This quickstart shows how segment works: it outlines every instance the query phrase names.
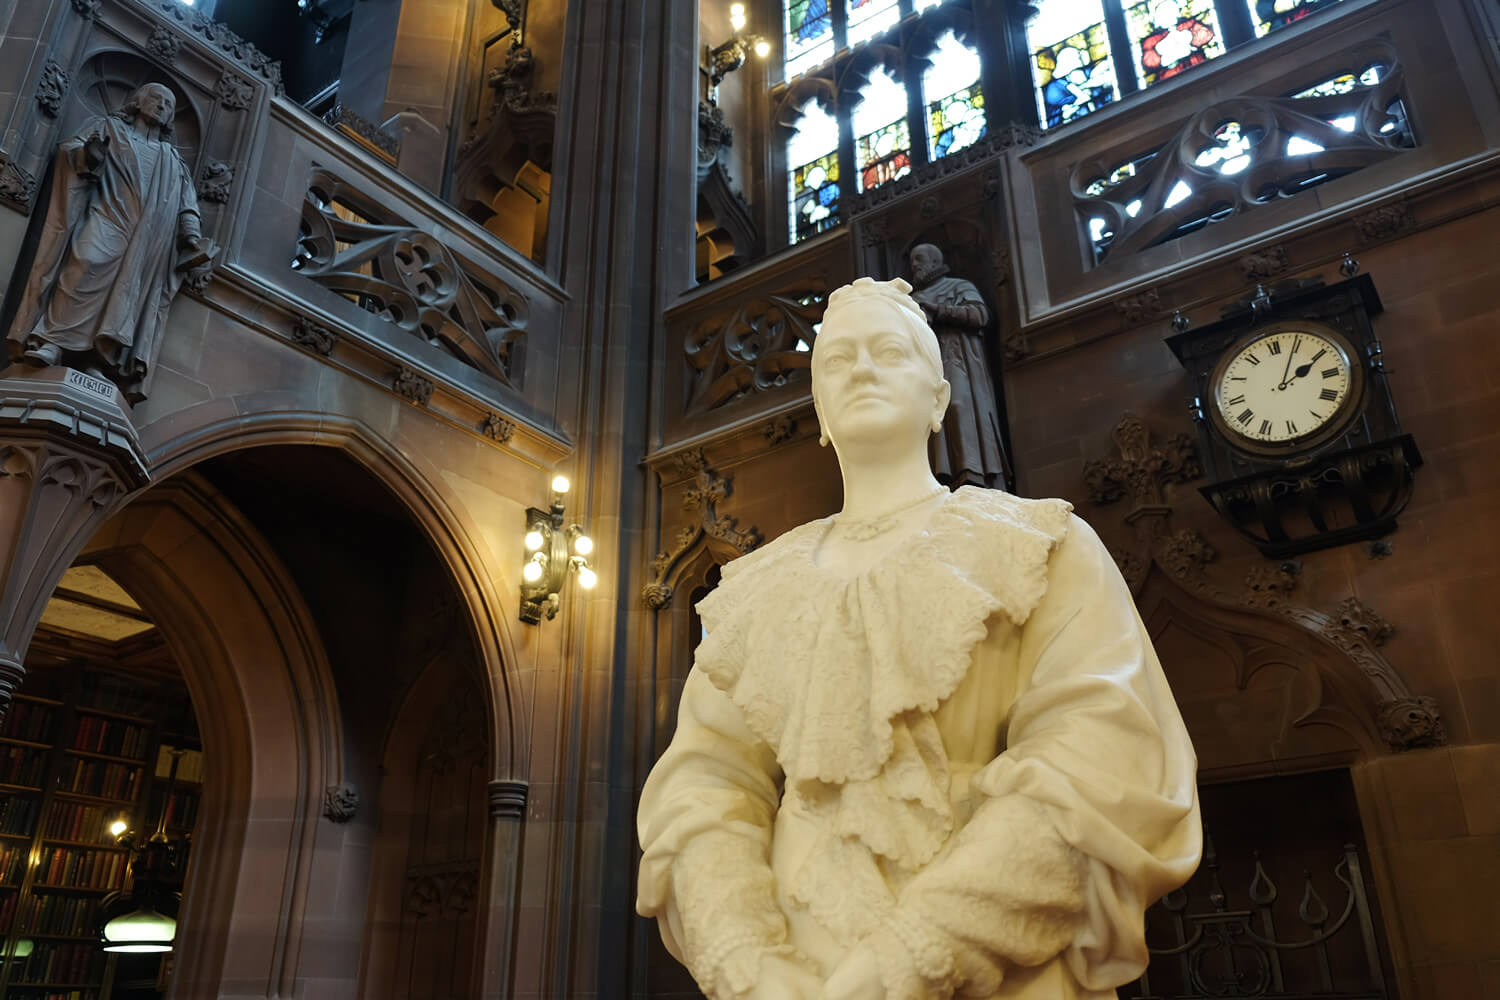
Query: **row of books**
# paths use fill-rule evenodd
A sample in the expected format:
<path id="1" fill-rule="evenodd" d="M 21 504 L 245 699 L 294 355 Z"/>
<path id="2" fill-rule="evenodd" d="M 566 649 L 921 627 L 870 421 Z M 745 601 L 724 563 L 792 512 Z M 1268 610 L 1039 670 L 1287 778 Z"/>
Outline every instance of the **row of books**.
<path id="1" fill-rule="evenodd" d="M 81 983 L 97 979 L 101 973 L 104 954 L 95 943 L 74 942 L 60 943 L 37 941 L 31 955 L 25 960 L 19 974 L 12 973 L 12 983 Z M 68 990 L 57 995 L 68 996 Z"/>
<path id="2" fill-rule="evenodd" d="M 106 889 L 117 888 L 121 885 L 126 869 L 127 858 L 124 852 L 104 849 L 45 847 L 41 849 L 35 883 L 47 887 Z"/>
<path id="3" fill-rule="evenodd" d="M 55 989 L 39 990 L 28 990 L 22 993 L 8 992 L 8 996 L 17 1000 L 99 1000 L 100 994 L 99 989 L 81 989 L 59 990 Z"/>
<path id="4" fill-rule="evenodd" d="M 151 732 L 147 727 L 118 720 L 80 714 L 77 719 L 77 724 L 71 745 L 74 749 L 116 756 L 143 759 L 148 752 L 151 741 Z"/>
<path id="5" fill-rule="evenodd" d="M 33 787 L 39 787 L 42 781 L 46 763 L 45 752 L 36 748 L 13 746 L 6 746 L 0 752 L 0 783 Z"/>
<path id="6" fill-rule="evenodd" d="M 96 933 L 95 918 L 97 900 L 90 897 L 51 894 L 29 895 L 21 909 L 20 929 L 22 933 L 33 933 L 75 936 L 91 936 Z"/>
<path id="7" fill-rule="evenodd" d="M 29 796 L 13 795 L 2 795 L 0 799 L 0 833 L 31 835 L 41 804 L 41 799 Z"/>
<path id="8" fill-rule="evenodd" d="M 194 827 L 201 797 L 197 789 L 175 788 L 166 802 L 166 825 L 172 829 L 190 829 Z M 163 807 L 162 802 L 162 790 L 153 791 L 149 816 L 159 816 Z"/>
<path id="9" fill-rule="evenodd" d="M 0 736 L 37 742 L 51 743 L 50 738 L 56 714 L 55 706 L 48 705 L 17 699 L 13 699 L 0 726 Z"/>
<path id="10" fill-rule="evenodd" d="M 114 840 L 109 834 L 107 828 L 115 819 L 124 818 L 119 807 L 94 806 L 81 803 L 56 800 L 51 805 L 44 823 L 43 836 L 49 839 L 113 844 Z"/>
<path id="11" fill-rule="evenodd" d="M 121 800 L 134 799 L 140 780 L 141 768 L 119 763 L 88 759 L 73 759 L 63 767 L 60 786 L 62 790 Z"/>
<path id="12" fill-rule="evenodd" d="M 30 843 L 9 841 L 0 846 L 0 882 L 9 887 L 18 886 L 24 876 L 26 863 L 30 853 Z"/>

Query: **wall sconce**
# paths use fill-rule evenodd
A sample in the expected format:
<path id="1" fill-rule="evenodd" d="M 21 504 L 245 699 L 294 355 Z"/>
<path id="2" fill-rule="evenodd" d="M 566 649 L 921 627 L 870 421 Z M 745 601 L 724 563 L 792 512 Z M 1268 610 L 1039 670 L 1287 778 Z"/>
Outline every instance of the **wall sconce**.
<path id="1" fill-rule="evenodd" d="M 556 476 L 552 482 L 552 496 L 548 511 L 530 507 L 526 512 L 526 531 L 524 542 L 527 558 L 522 569 L 520 620 L 530 624 L 539 624 L 544 617 L 549 620 L 556 616 L 560 602 L 560 592 L 570 573 L 576 574 L 580 587 L 591 590 L 597 583 L 597 575 L 587 560 L 595 545 L 578 523 L 564 527 L 565 499 L 571 485 L 565 476 Z"/>
<path id="2" fill-rule="evenodd" d="M 741 67 L 752 50 L 758 58 L 764 58 L 770 53 L 770 44 L 763 36 L 742 34 L 747 22 L 744 3 L 732 3 L 730 9 L 730 18 L 734 33 L 728 41 L 710 50 L 709 57 L 711 90 L 710 101 L 716 104 L 717 89 L 725 77 Z"/>

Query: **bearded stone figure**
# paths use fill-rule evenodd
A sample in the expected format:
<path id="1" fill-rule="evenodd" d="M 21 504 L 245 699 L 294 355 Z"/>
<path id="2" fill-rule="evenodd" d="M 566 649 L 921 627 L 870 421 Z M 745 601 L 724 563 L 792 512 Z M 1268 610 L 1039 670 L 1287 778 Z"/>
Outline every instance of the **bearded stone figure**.
<path id="1" fill-rule="evenodd" d="M 138 88 L 118 112 L 91 121 L 59 147 L 53 190 L 31 276 L 9 337 L 11 358 L 42 367 L 68 365 L 114 382 L 132 402 L 143 399 L 171 302 L 184 280 L 205 281 L 217 248 L 201 236 L 199 212 L 191 171 L 171 142 L 176 100 L 168 87 L 152 83 Z"/>
<path id="2" fill-rule="evenodd" d="M 833 293 L 812 356 L 813 395 L 826 441 L 836 448 L 845 488 L 841 512 L 795 529 L 725 567 L 720 585 L 697 606 L 706 632 L 683 690 L 675 736 L 645 784 L 637 818 L 642 857 L 637 910 L 657 919 L 665 944 L 714 1000 L 930 1000 L 955 996 L 1039 1000 L 1103 1000 L 1146 968 L 1143 911 L 1193 873 L 1202 849 L 1192 747 L 1130 593 L 1102 542 L 1063 500 L 1030 500 L 971 486 L 949 493 L 933 477 L 926 447 L 950 403 L 938 344 L 906 282 L 862 279 Z"/>
<path id="3" fill-rule="evenodd" d="M 974 283 L 949 275 L 941 250 L 932 244 L 920 244 L 911 251 L 910 260 L 915 288 L 913 296 L 937 335 L 945 376 L 952 388 L 952 401 L 929 447 L 937 479 L 954 487 L 967 484 L 995 488 L 1005 487 L 1007 466 L 1000 429 L 999 406 L 990 372 L 983 335 L 992 315 Z"/>

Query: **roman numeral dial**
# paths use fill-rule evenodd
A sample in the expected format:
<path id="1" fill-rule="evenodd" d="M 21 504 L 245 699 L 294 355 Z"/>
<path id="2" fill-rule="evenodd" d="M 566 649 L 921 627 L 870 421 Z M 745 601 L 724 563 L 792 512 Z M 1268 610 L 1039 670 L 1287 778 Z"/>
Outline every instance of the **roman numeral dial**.
<path id="1" fill-rule="evenodd" d="M 1264 444 L 1290 444 L 1318 433 L 1337 417 L 1349 402 L 1353 381 L 1350 358 L 1345 349 L 1323 335 L 1302 330 L 1280 329 L 1239 344 L 1218 368 L 1213 398 L 1223 424 L 1233 435 Z"/>

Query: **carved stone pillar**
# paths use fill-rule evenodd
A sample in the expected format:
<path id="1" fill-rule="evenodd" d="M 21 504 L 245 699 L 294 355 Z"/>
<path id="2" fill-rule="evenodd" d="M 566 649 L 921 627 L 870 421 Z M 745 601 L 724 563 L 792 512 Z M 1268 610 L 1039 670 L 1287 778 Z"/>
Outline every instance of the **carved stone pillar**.
<path id="1" fill-rule="evenodd" d="M 0 381 L 0 720 L 24 677 L 24 660 L 36 623 L 62 574 L 78 552 L 125 495 L 147 484 L 149 475 L 125 401 L 114 384 L 62 367 L 30 372 L 13 366 Z"/>
<path id="2" fill-rule="evenodd" d="M 523 781 L 497 780 L 489 782 L 490 832 L 488 912 L 486 921 L 481 996 L 485 1000 L 498 1000 L 509 996 L 515 959 L 513 952 L 515 914 L 519 904 L 518 894 L 519 862 L 529 786 Z"/>

